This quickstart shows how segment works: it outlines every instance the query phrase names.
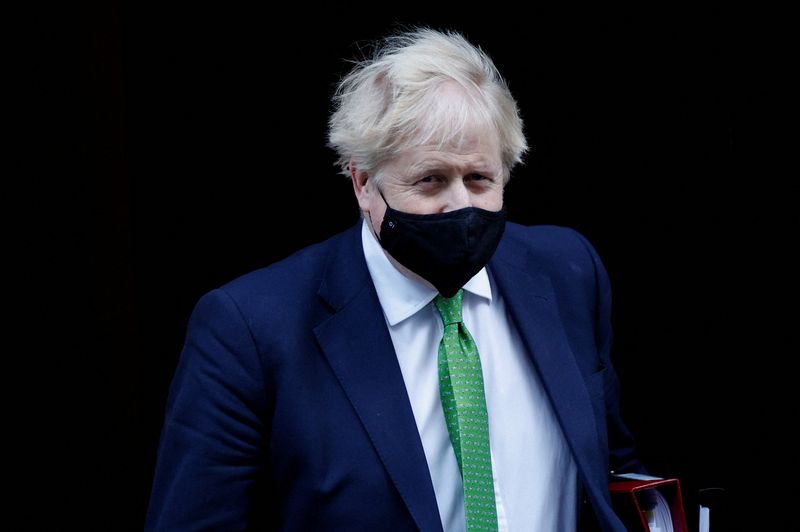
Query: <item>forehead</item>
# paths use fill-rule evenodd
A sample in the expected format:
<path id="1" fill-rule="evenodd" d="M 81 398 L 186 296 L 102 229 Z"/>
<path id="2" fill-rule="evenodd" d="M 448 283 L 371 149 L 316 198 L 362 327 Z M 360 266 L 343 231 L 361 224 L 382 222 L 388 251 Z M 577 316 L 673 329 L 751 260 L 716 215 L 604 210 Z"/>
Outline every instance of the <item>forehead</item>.
<path id="1" fill-rule="evenodd" d="M 490 137 L 472 137 L 468 142 L 411 146 L 401 150 L 398 155 L 385 163 L 379 171 L 379 180 L 382 176 L 408 179 L 419 177 L 430 172 L 445 172 L 470 173 L 474 172 L 490 175 L 499 175 L 503 172 L 499 153 Z"/>
<path id="2" fill-rule="evenodd" d="M 414 119 L 407 122 L 398 132 L 393 153 L 381 166 L 389 173 L 409 173 L 413 168 L 430 167 L 445 169 L 460 167 L 473 171 L 480 170 L 484 172 L 500 173 L 502 165 L 501 144 L 498 130 L 491 113 L 482 100 L 461 87 L 451 83 L 447 83 L 440 86 L 434 95 L 422 103 L 413 115 Z"/>
<path id="3" fill-rule="evenodd" d="M 500 160 L 500 143 L 498 133 L 493 126 L 480 123 L 471 119 L 460 131 L 451 131 L 443 130 L 434 135 L 418 135 L 401 147 L 401 153 L 412 154 L 418 157 L 423 157 L 437 155 L 465 156 L 480 156 L 485 159 Z"/>

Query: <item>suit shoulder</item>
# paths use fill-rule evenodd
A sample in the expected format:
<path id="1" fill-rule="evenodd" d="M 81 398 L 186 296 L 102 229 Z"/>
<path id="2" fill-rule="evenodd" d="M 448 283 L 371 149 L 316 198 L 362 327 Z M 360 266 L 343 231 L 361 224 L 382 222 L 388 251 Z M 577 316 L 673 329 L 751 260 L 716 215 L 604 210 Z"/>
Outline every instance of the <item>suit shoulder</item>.
<path id="1" fill-rule="evenodd" d="M 610 283 L 604 266 L 594 248 L 581 233 L 571 228 L 550 225 L 526 226 L 515 224 L 508 224 L 505 246 L 500 258 L 530 272 L 542 273 L 549 278 L 557 294 L 569 301 L 568 306 L 580 301 L 586 302 L 589 308 L 594 308 L 599 300 L 605 305 L 610 299 Z"/>
<path id="2" fill-rule="evenodd" d="M 514 223 L 508 223 L 506 230 L 507 237 L 516 245 L 525 247 L 531 252 L 538 254 L 553 255 L 574 254 L 585 255 L 588 251 L 592 256 L 596 255 L 594 249 L 587 239 L 579 232 L 572 228 L 554 225 L 540 225 L 526 226 Z"/>
<path id="3" fill-rule="evenodd" d="M 279 261 L 265 267 L 245 274 L 223 285 L 220 289 L 229 295 L 246 315 L 248 310 L 271 308 L 301 307 L 306 301 L 310 301 L 316 297 L 328 258 L 339 246 L 344 239 L 352 236 L 348 230 L 319 243 L 308 246 Z"/>

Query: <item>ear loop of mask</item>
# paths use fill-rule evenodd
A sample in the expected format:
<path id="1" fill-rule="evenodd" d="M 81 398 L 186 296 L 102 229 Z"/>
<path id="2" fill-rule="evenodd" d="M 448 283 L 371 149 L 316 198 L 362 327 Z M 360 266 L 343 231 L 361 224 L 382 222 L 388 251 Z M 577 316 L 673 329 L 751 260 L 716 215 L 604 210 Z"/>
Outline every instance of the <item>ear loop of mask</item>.
<path id="1" fill-rule="evenodd" d="M 374 224 L 371 217 L 371 213 L 367 210 L 367 215 L 369 219 L 370 227 L 378 242 L 382 244 L 379 232 L 381 231 L 375 232 L 374 228 Z M 388 203 L 384 196 L 382 191 L 376 185 L 376 189 L 377 189 L 387 208 L 387 210 L 391 208 Z"/>

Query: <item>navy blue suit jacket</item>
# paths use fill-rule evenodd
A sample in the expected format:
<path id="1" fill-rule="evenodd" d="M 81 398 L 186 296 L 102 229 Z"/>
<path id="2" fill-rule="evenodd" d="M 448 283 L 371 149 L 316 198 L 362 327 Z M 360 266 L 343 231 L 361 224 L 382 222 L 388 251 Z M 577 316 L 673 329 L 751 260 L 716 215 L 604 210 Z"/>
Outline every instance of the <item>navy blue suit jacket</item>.
<path id="1" fill-rule="evenodd" d="M 183 350 L 170 389 L 145 529 L 149 530 L 238 530 L 258 528 L 293 530 L 442 530 L 427 464 L 395 352 L 363 254 L 359 225 L 264 269 L 248 274 L 202 297 L 192 314 Z M 552 226 L 525 227 L 510 223 L 488 267 L 546 389 L 576 463 L 583 495 L 602 530 L 625 530 L 611 508 L 608 491 L 609 470 L 639 470 L 630 436 L 620 419 L 617 378 L 611 364 L 610 289 L 607 275 L 593 248 L 577 232 Z"/>

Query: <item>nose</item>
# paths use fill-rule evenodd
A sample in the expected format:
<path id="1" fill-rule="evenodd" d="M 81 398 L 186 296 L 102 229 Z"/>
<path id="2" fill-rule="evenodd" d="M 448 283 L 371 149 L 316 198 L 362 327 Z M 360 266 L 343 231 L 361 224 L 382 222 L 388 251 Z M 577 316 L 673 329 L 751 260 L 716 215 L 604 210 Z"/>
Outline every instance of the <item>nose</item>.
<path id="1" fill-rule="evenodd" d="M 460 179 L 452 181 L 446 191 L 446 197 L 442 208 L 442 212 L 448 212 L 472 206 L 472 199 L 469 191 L 464 181 Z"/>

